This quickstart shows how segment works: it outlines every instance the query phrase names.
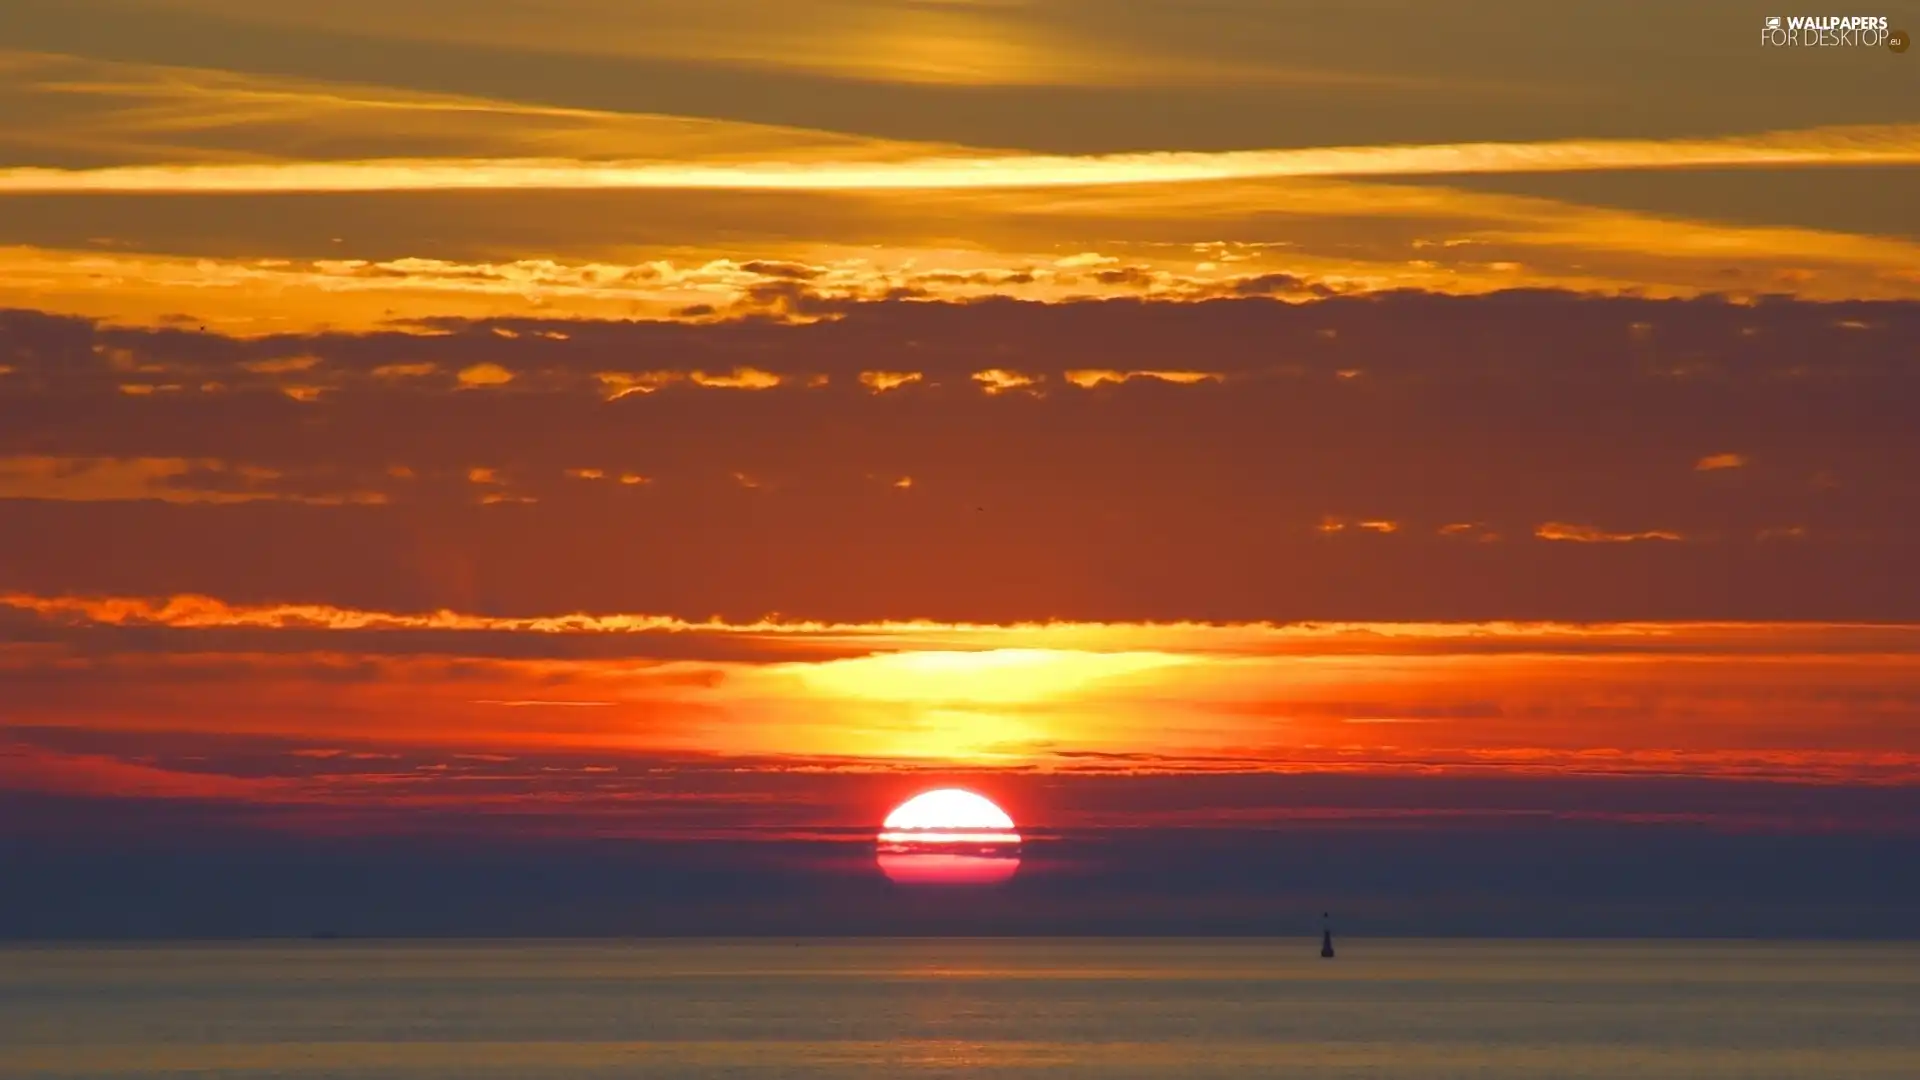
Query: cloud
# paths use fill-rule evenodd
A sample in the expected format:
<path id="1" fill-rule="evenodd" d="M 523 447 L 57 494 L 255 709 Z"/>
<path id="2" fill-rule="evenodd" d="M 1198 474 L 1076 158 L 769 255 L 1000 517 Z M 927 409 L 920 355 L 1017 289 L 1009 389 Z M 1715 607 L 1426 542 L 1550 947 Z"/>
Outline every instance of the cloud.
<path id="1" fill-rule="evenodd" d="M 859 373 L 859 381 L 877 393 L 884 393 L 922 380 L 924 376 L 917 372 L 873 371 L 864 371 Z"/>
<path id="2" fill-rule="evenodd" d="M 317 506 L 377 505 L 388 501 L 384 492 L 368 490 L 313 490 L 313 483 L 289 478 L 277 470 L 207 458 L 0 456 L 0 499 L 39 499 L 82 502 L 146 500 L 186 504 L 227 504 L 266 501 L 280 501 Z"/>
<path id="3" fill-rule="evenodd" d="M 177 193 L 200 194 L 527 190 L 920 191 L 1197 183 L 1303 177 L 1350 177 L 1604 171 L 1647 169 L 1901 165 L 1920 163 L 1920 124 L 1820 128 L 1693 140 L 1570 140 L 1528 143 L 1482 143 L 1201 152 L 1163 152 L 1075 156 L 1053 155 L 944 156 L 901 161 L 824 162 L 735 162 L 723 166 L 656 162 L 517 159 L 412 159 L 254 164 L 128 165 L 75 170 L 22 166 L 0 169 L 0 195 Z"/>
<path id="4" fill-rule="evenodd" d="M 642 80 L 660 69 L 713 86 L 715 76 L 726 74 L 764 84 L 765 74 L 793 79 L 846 81 L 855 87 L 1058 88 L 1073 90 L 1292 89 L 1357 93 L 1487 93 L 1514 85 L 1464 74 L 1434 75 L 1327 65 L 1312 52 L 1283 59 L 1271 48 L 1225 55 L 1192 42 L 1192 33 L 1146 32 L 1071 8 L 1009 3 L 940 2 L 902 6 L 865 0 L 815 0 L 803 14 L 757 0 L 717 0 L 693 9 L 657 4 L 635 6 L 578 0 L 533 20 L 509 4 L 475 3 L 456 26 L 430 14 L 357 0 L 341 0 L 335 10 L 264 9 L 223 0 L 173 0 L 163 6 L 176 21 L 191 13 L 216 15 L 199 32 L 217 35 L 231 19 L 305 37 L 350 33 L 357 39 L 407 41 L 410 50 L 454 47 L 491 53 L 530 51 L 577 67 L 612 61 Z M 1144 7 L 1133 16 L 1151 23 L 1167 15 Z M 257 85 L 235 78 L 214 88 Z M 118 70 L 144 74 L 150 69 L 115 65 Z"/>
<path id="5" fill-rule="evenodd" d="M 185 772 L 121 759 L 113 755 L 62 753 L 28 745 L 0 743 L 0 791 L 11 793 L 40 792 L 126 799 L 229 799 L 251 801 L 274 801 L 293 792 L 293 786 L 275 779 L 231 776 L 203 771 Z"/>
<path id="6" fill-rule="evenodd" d="M 461 370 L 456 378 L 461 386 L 471 388 L 505 385 L 512 382 L 514 377 L 513 373 L 497 364 L 489 363 L 480 363 Z M 391 372 L 394 366 L 388 365 L 385 370 Z"/>
<path id="7" fill-rule="evenodd" d="M 193 66 L 120 62 L 85 56 L 0 49 L 0 142 L 31 158 L 51 151 L 90 158 L 169 162 L 230 160 L 236 139 L 257 156 L 300 158 L 323 146 L 376 154 L 432 152 L 454 157 L 478 154 L 614 156 L 715 160 L 772 155 L 801 160 L 822 153 L 837 158 L 900 156 L 934 149 L 934 145 L 731 120 L 570 107 L 469 94 L 435 93 L 363 82 L 302 78 Z"/>
<path id="8" fill-rule="evenodd" d="M 1018 390 L 1031 390 L 1040 381 L 1031 375 L 995 368 L 973 373 L 971 377 L 988 394 L 993 395 Z"/>
<path id="9" fill-rule="evenodd" d="M 10 705 L 0 751 L 0 791 L 225 803 L 250 816 L 280 807 L 289 828 L 330 820 L 352 831 L 431 829 L 436 814 L 499 815 L 499 829 L 720 837 L 847 821 L 847 808 L 792 797 L 990 766 L 994 784 L 1177 784 L 1205 776 L 1220 803 L 1167 793 L 1135 802 L 1136 827 L 1268 829 L 1309 820 L 1364 821 L 1392 815 L 1439 823 L 1461 814 L 1617 815 L 1744 827 L 1781 819 L 1778 800 L 1812 785 L 1905 792 L 1920 776 L 1920 626 L 1744 624 L 938 625 L 927 623 L 841 625 L 772 618 L 742 625 L 625 614 L 518 617 L 459 611 L 395 612 L 173 598 L 7 595 L 0 605 L 0 690 Z M 1774 785 L 1788 795 L 1744 801 L 1724 785 L 1691 806 L 1641 798 L 1534 801 L 1491 786 L 1466 804 L 1408 799 L 1412 792 L 1464 791 L 1463 782 L 1575 785 L 1590 780 Z M 1822 828 L 1886 828 L 1885 815 L 1834 811 Z M 1085 805 L 1053 810 L 1058 828 L 1098 819 L 1096 788 Z"/>
<path id="10" fill-rule="evenodd" d="M 1293 830 L 1307 825 L 1397 821 L 1408 826 L 1469 826 L 1493 820 L 1606 821 L 1702 825 L 1730 830 L 1911 832 L 1911 791 L 1892 785 L 1791 784 L 1766 777 L 1810 764 L 1759 753 L 1727 757 L 1730 774 L 1711 778 L 1621 774 L 1598 777 L 1449 773 L 1275 770 L 1247 761 L 1194 759 L 1148 753 L 1064 755 L 1044 770 L 901 767 L 896 771 L 831 760 L 815 762 L 623 750 L 518 749 L 510 753 L 477 752 L 428 743 L 337 743 L 285 737 L 181 732 L 107 733 L 43 728 L 20 732 L 0 747 L 0 772 L 7 797 L 30 792 L 130 801 L 150 822 L 165 802 L 195 804 L 236 820 L 301 830 L 331 819 L 351 832 L 411 833 L 467 830 L 493 838 L 535 835 L 653 836 L 690 840 L 869 840 L 880 813 L 914 786 L 942 782 L 983 786 L 1012 808 L 1041 846 L 1065 836 L 1088 840 L 1173 830 L 1189 842 L 1221 831 Z M 30 813 L 5 819 L 10 840 L 36 822 Z M 1848 755 L 1831 754 L 1818 767 L 1845 771 Z M 38 816 L 42 829 L 60 819 Z"/>
<path id="11" fill-rule="evenodd" d="M 1465 295 L 1533 285 L 1654 296 L 1718 293 L 1747 300 L 1778 292 L 1818 299 L 1920 297 L 1920 247 L 1899 236 L 1753 223 L 1766 216 L 1722 221 L 1408 184 L 1293 179 L 1188 185 L 922 193 L 911 216 L 884 193 L 609 193 L 555 201 L 537 192 L 429 199 L 403 193 L 328 201 L 328 230 L 346 234 L 337 255 L 317 255 L 296 224 L 275 225 L 245 254 L 217 238 L 258 224 L 243 198 L 209 200 L 203 228 L 180 229 L 165 196 L 128 197 L 126 239 L 106 242 L 78 209 L 71 218 L 33 213 L 34 200 L 0 200 L 0 212 L 26 247 L 0 248 L 0 302 L 162 325 L 177 317 L 253 336 L 301 328 L 378 329 L 396 317 L 677 317 L 699 322 L 752 312 L 815 318 L 849 302 L 898 295 L 953 300 L 1005 295 L 1047 301 L 1119 296 L 1191 300 L 1257 294 L 1297 299 L 1405 287 Z M 1057 249 L 1093 243 L 1112 264 L 1092 267 L 1060 266 Z M 787 262 L 804 262 L 815 273 L 802 281 L 774 273 Z M 288 249 L 289 258 L 252 258 L 258 246 Z M 536 235 L 540 257 L 511 257 L 525 248 Z"/>
<path id="12" fill-rule="evenodd" d="M 303 356 L 279 357 L 242 362 L 241 369 L 254 374 L 273 375 L 307 371 L 322 362 L 318 356 Z"/>
<path id="13" fill-rule="evenodd" d="M 653 653 L 666 640 L 708 640 L 722 650 L 728 638 L 765 649 L 751 654 L 715 653 L 717 659 L 785 660 L 799 655 L 860 656 L 893 652 L 937 654 L 928 664 L 965 669 L 964 652 L 996 652 L 1012 667 L 1031 656 L 1005 651 L 1022 647 L 1100 654 L 1176 654 L 1220 657 L 1545 654 L 1718 655 L 1786 654 L 1839 656 L 1920 653 L 1920 626 L 1896 624 L 1701 622 L 1246 622 L 1242 623 L 1170 622 L 1108 623 L 1052 620 L 998 624 L 906 620 L 845 623 L 769 616 L 750 621 L 692 620 L 664 614 L 579 612 L 511 617 L 456 610 L 393 611 L 310 604 L 248 604 L 207 596 L 101 596 L 0 593 L 0 609 L 30 617 L 31 624 L 63 631 L 138 630 L 147 636 L 122 639 L 156 641 L 155 630 L 179 632 L 174 649 L 199 652 L 196 633 L 223 652 L 242 640 L 248 651 L 272 651 L 279 639 L 295 652 L 334 652 L 384 640 L 398 653 L 485 648 L 491 636 L 574 641 L 634 638 L 631 655 L 685 660 L 702 654 L 674 649 Z M 21 624 L 0 624 L 15 640 L 36 640 Z M 243 638 L 210 636 L 229 631 L 247 632 Z"/>
<path id="14" fill-rule="evenodd" d="M 1066 370 L 1063 374 L 1067 382 L 1084 389 L 1090 389 L 1107 383 L 1118 384 L 1134 379 L 1153 379 L 1178 385 L 1191 385 L 1199 383 L 1220 381 L 1224 376 L 1217 372 L 1191 371 L 1119 371 L 1096 369 Z"/>
<path id="15" fill-rule="evenodd" d="M 1685 776 L 1854 785 L 1906 784 L 1920 778 L 1920 748 L 1911 737 L 1920 707 L 1920 658 L 1914 627 L 1384 627 L 1337 628 L 1005 627 L 950 635 L 965 648 L 916 646 L 912 633 L 869 630 L 870 655 L 796 652 L 699 661 L 608 657 L 534 658 L 389 651 L 382 632 L 340 629 L 320 648 L 307 630 L 286 628 L 296 651 L 202 652 L 222 639 L 168 635 L 165 648 L 107 648 L 110 638 L 71 637 L 71 647 L 0 650 L 0 684 L 9 699 L 9 730 L 78 753 L 103 745 L 151 761 L 153 743 L 266 739 L 384 754 L 569 755 L 600 766 L 638 755 L 704 757 L 739 770 L 826 772 L 967 766 L 1115 775 Z M 399 782 L 454 794 L 477 787 L 376 760 L 351 772 L 395 771 Z M 311 773 L 337 756 L 302 755 L 291 767 Z M 1431 720 L 1384 729 L 1362 722 L 1382 717 Z M 1271 652 L 1217 652 L 1230 638 Z M 1073 648 L 1073 635 L 1105 640 L 1106 649 Z M 467 774 L 504 772 L 496 762 L 462 767 Z M 196 750 L 176 754 L 189 770 Z"/>
<path id="16" fill-rule="evenodd" d="M 1718 453 L 1702 457 L 1694 465 L 1695 471 L 1712 471 L 1743 468 L 1748 464 L 1748 460 L 1744 455 L 1736 453 Z"/>
<path id="17" fill-rule="evenodd" d="M 1249 298 L 1180 302 L 852 301 L 811 322 L 534 319 L 439 320 L 381 330 L 236 337 L 188 326 L 143 329 L 21 311 L 0 314 L 0 343 L 16 372 L 0 381 L 0 460 L 222 462 L 224 470 L 133 482 L 121 494 L 174 489 L 225 494 L 204 502 L 10 500 L 0 544 L 0 588 L 37 593 L 200 594 L 382 610 L 639 611 L 749 623 L 770 612 L 826 621 L 1170 621 L 1709 618 L 1914 619 L 1920 602 L 1903 558 L 1920 526 L 1901 486 L 1920 454 L 1908 417 L 1920 406 L 1920 373 L 1902 344 L 1920 325 L 1912 303 L 1638 298 L 1517 290 L 1470 298 L 1400 291 L 1291 302 Z M 1705 492 L 1692 469 L 1705 445 L 1765 463 Z M 512 383 L 462 390 L 453 374 L 485 363 L 512 374 Z M 356 491 L 385 496 L 380 505 L 313 505 Z M 251 369 L 286 356 L 317 359 L 297 372 Z M 377 373 L 395 364 L 431 365 L 434 373 L 398 379 Z M 128 396 L 130 379 L 181 389 Z M 1650 532 L 1685 541 L 1595 542 Z M 285 552 L 270 570 L 241 552 Z M 1346 526 L 1336 539 L 1313 531 L 1327 517 Z"/>
<path id="18" fill-rule="evenodd" d="M 1533 534 L 1542 540 L 1587 543 L 1628 543 L 1640 541 L 1681 541 L 1687 538 L 1670 530 L 1650 530 L 1635 532 L 1621 532 L 1609 531 L 1593 525 L 1556 522 L 1547 522 L 1536 527 Z"/>
<path id="19" fill-rule="evenodd" d="M 695 385 L 712 388 L 735 389 L 769 389 L 781 385 L 782 380 L 779 375 L 752 368 L 737 368 L 728 373 L 712 374 L 700 371 L 691 372 L 689 378 Z"/>
<path id="20" fill-rule="evenodd" d="M 371 374 L 377 378 L 414 378 L 430 376 L 436 373 L 438 367 L 431 363 L 395 363 L 382 365 L 373 369 Z"/>

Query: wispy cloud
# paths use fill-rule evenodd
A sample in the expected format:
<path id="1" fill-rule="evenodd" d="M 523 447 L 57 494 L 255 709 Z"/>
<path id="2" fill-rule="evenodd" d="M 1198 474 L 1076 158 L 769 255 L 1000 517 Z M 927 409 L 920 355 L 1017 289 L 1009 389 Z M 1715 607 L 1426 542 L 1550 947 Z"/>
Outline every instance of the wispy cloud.
<path id="1" fill-rule="evenodd" d="M 289 477 L 280 471 L 208 458 L 0 456 L 0 499 L 34 499 L 87 502 L 147 500 L 175 503 L 237 503 L 279 501 L 321 506 L 385 504 L 387 496 L 381 492 L 346 488 L 331 490 L 316 488 L 311 477 Z"/>
<path id="2" fill-rule="evenodd" d="M 1728 452 L 1708 455 L 1701 458 L 1694 465 L 1695 471 L 1715 471 L 1742 468 L 1748 464 L 1748 460 L 1743 454 Z"/>
<path id="3" fill-rule="evenodd" d="M 421 92 L 389 86 L 268 76 L 230 70 L 104 61 L 91 57 L 0 50 L 0 144 L 34 156 L 48 150 L 107 155 L 122 161 L 219 161 L 303 156 L 316 143 L 377 154 L 408 149 L 440 155 L 559 155 L 586 159 L 615 157 L 720 161 L 775 156 L 788 160 L 894 158 L 932 151 L 939 144 L 898 141 L 724 119 L 562 107 L 477 96 Z"/>
<path id="4" fill-rule="evenodd" d="M 1722 167 L 1882 166 L 1920 163 L 1920 124 L 1821 128 L 1696 140 L 1575 140 L 1503 143 L 1495 142 L 1211 152 L 1163 152 L 1074 156 L 1036 155 L 941 156 L 899 161 L 747 161 L 718 165 L 542 159 L 412 159 L 118 166 L 86 169 L 20 167 L 0 170 L 0 194 L 260 193 L 500 190 L 641 190 L 830 191 L 998 189 L 1187 183 L 1281 178 L 1567 172 Z"/>
<path id="5" fill-rule="evenodd" d="M 1548 522 L 1540 525 L 1535 529 L 1534 535 L 1541 540 L 1586 543 L 1626 543 L 1642 541 L 1659 541 L 1678 542 L 1686 539 L 1682 534 L 1670 530 L 1654 529 L 1635 531 L 1616 531 L 1589 524 L 1557 522 Z"/>
<path id="6" fill-rule="evenodd" d="M 1512 89 L 1516 84 L 1492 79 L 1364 69 L 1313 62 L 1325 53 L 1295 49 L 1290 57 L 1265 48 L 1234 56 L 1196 45 L 1191 34 L 1145 31 L 1128 23 L 1153 16 L 1152 5 L 1138 4 L 1127 21 L 1076 5 L 966 0 L 811 0 L 802 7 L 756 0 L 706 0 L 702 4 L 576 0 L 534 14 L 511 3 L 476 1 L 462 6 L 460 19 L 449 20 L 431 6 L 418 9 L 370 0 L 340 0 L 326 5 L 267 5 L 224 0 L 167 0 L 172 4 L 293 29 L 371 34 L 419 43 L 476 45 L 498 49 L 669 63 L 730 72 L 746 71 L 921 86 L 1118 88 L 1285 87 L 1426 92 Z M 1194 17 L 1174 4 L 1173 13 Z"/>
<path id="7" fill-rule="evenodd" d="M 201 631 L 228 629 L 298 633 L 320 631 L 341 635 L 431 632 L 459 635 L 695 635 L 797 638 L 853 647 L 864 653 L 998 651 L 1018 648 L 1099 653 L 1159 652 L 1230 657 L 1546 653 L 1599 654 L 1744 654 L 1778 651 L 1803 655 L 1920 654 L 1920 624 L 1801 622 L 1624 621 L 1620 622 L 1502 621 L 1444 622 L 1105 622 L 1071 621 L 984 623 L 908 620 L 841 622 L 770 616 L 756 620 L 688 619 L 670 615 L 629 612 L 501 616 L 454 610 L 398 611 L 313 603 L 251 604 L 192 594 L 161 596 L 43 595 L 0 591 L 0 607 L 62 625 Z M 312 639 L 295 636 L 304 650 Z"/>

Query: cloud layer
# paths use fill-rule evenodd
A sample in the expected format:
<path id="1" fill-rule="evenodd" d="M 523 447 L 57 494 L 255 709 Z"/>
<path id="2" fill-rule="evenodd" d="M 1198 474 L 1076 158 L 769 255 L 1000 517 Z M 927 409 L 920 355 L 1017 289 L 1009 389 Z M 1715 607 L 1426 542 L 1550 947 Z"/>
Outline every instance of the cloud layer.
<path id="1" fill-rule="evenodd" d="M 760 293 L 763 315 L 713 322 L 446 320 L 408 330 L 236 339 L 194 329 L 142 330 L 18 312 L 3 319 L 9 372 L 0 376 L 0 492 L 25 527 L 0 538 L 0 586 L 29 592 L 188 593 L 392 609 L 445 606 L 521 612 L 620 610 L 750 622 L 769 614 L 842 621 L 1405 619 L 1914 619 L 1920 602 L 1902 568 L 1916 536 L 1912 415 L 1920 400 L 1909 342 L 1920 319 L 1906 303 L 1659 301 L 1527 291 L 1463 298 L 1404 293 L 1295 302 L 965 304 L 821 297 L 799 276 Z M 231 551 L 278 551 L 270 565 Z"/>
<path id="2" fill-rule="evenodd" d="M 1512 144 L 1486 143 L 1404 147 L 1358 147 L 1062 157 L 948 157 L 890 162 L 731 163 L 722 167 L 663 162 L 412 160 L 231 165 L 122 166 L 86 170 L 0 169 L 0 194 L 208 193 L 213 194 L 497 190 L 617 190 L 838 191 L 988 189 L 1208 182 L 1303 177 L 1394 176 L 1664 168 L 1905 165 L 1920 164 L 1920 126 L 1839 128 L 1693 141 L 1618 140 Z"/>

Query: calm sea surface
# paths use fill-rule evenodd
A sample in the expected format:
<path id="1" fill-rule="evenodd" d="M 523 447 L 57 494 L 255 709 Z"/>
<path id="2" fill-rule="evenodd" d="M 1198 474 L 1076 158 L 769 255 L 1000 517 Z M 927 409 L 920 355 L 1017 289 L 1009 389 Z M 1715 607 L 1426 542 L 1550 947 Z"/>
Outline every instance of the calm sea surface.
<path id="1" fill-rule="evenodd" d="M 0 1077 L 696 1078 L 1116 1077 L 1463 1078 L 1920 1078 L 1920 945 L 1349 941 L 1330 963 L 1305 941 L 894 941 L 510 943 L 318 943 L 173 947 L 0 947 Z"/>

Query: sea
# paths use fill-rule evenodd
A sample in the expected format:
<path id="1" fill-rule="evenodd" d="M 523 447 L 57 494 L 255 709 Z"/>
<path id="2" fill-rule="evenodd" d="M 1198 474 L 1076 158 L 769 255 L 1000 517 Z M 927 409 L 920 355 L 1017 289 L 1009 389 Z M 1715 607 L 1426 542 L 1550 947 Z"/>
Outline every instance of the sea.
<path id="1" fill-rule="evenodd" d="M 891 939 L 514 942 L 331 941 L 131 946 L 36 945 L 0 947 L 0 1078 L 551 1078 L 1050 1078 L 1367 1078 L 1381 1080 L 1649 1078 L 1912 1079 L 1920 1076 L 1920 944 L 1835 943 L 1347 940 L 1330 961 L 1308 940 Z"/>

